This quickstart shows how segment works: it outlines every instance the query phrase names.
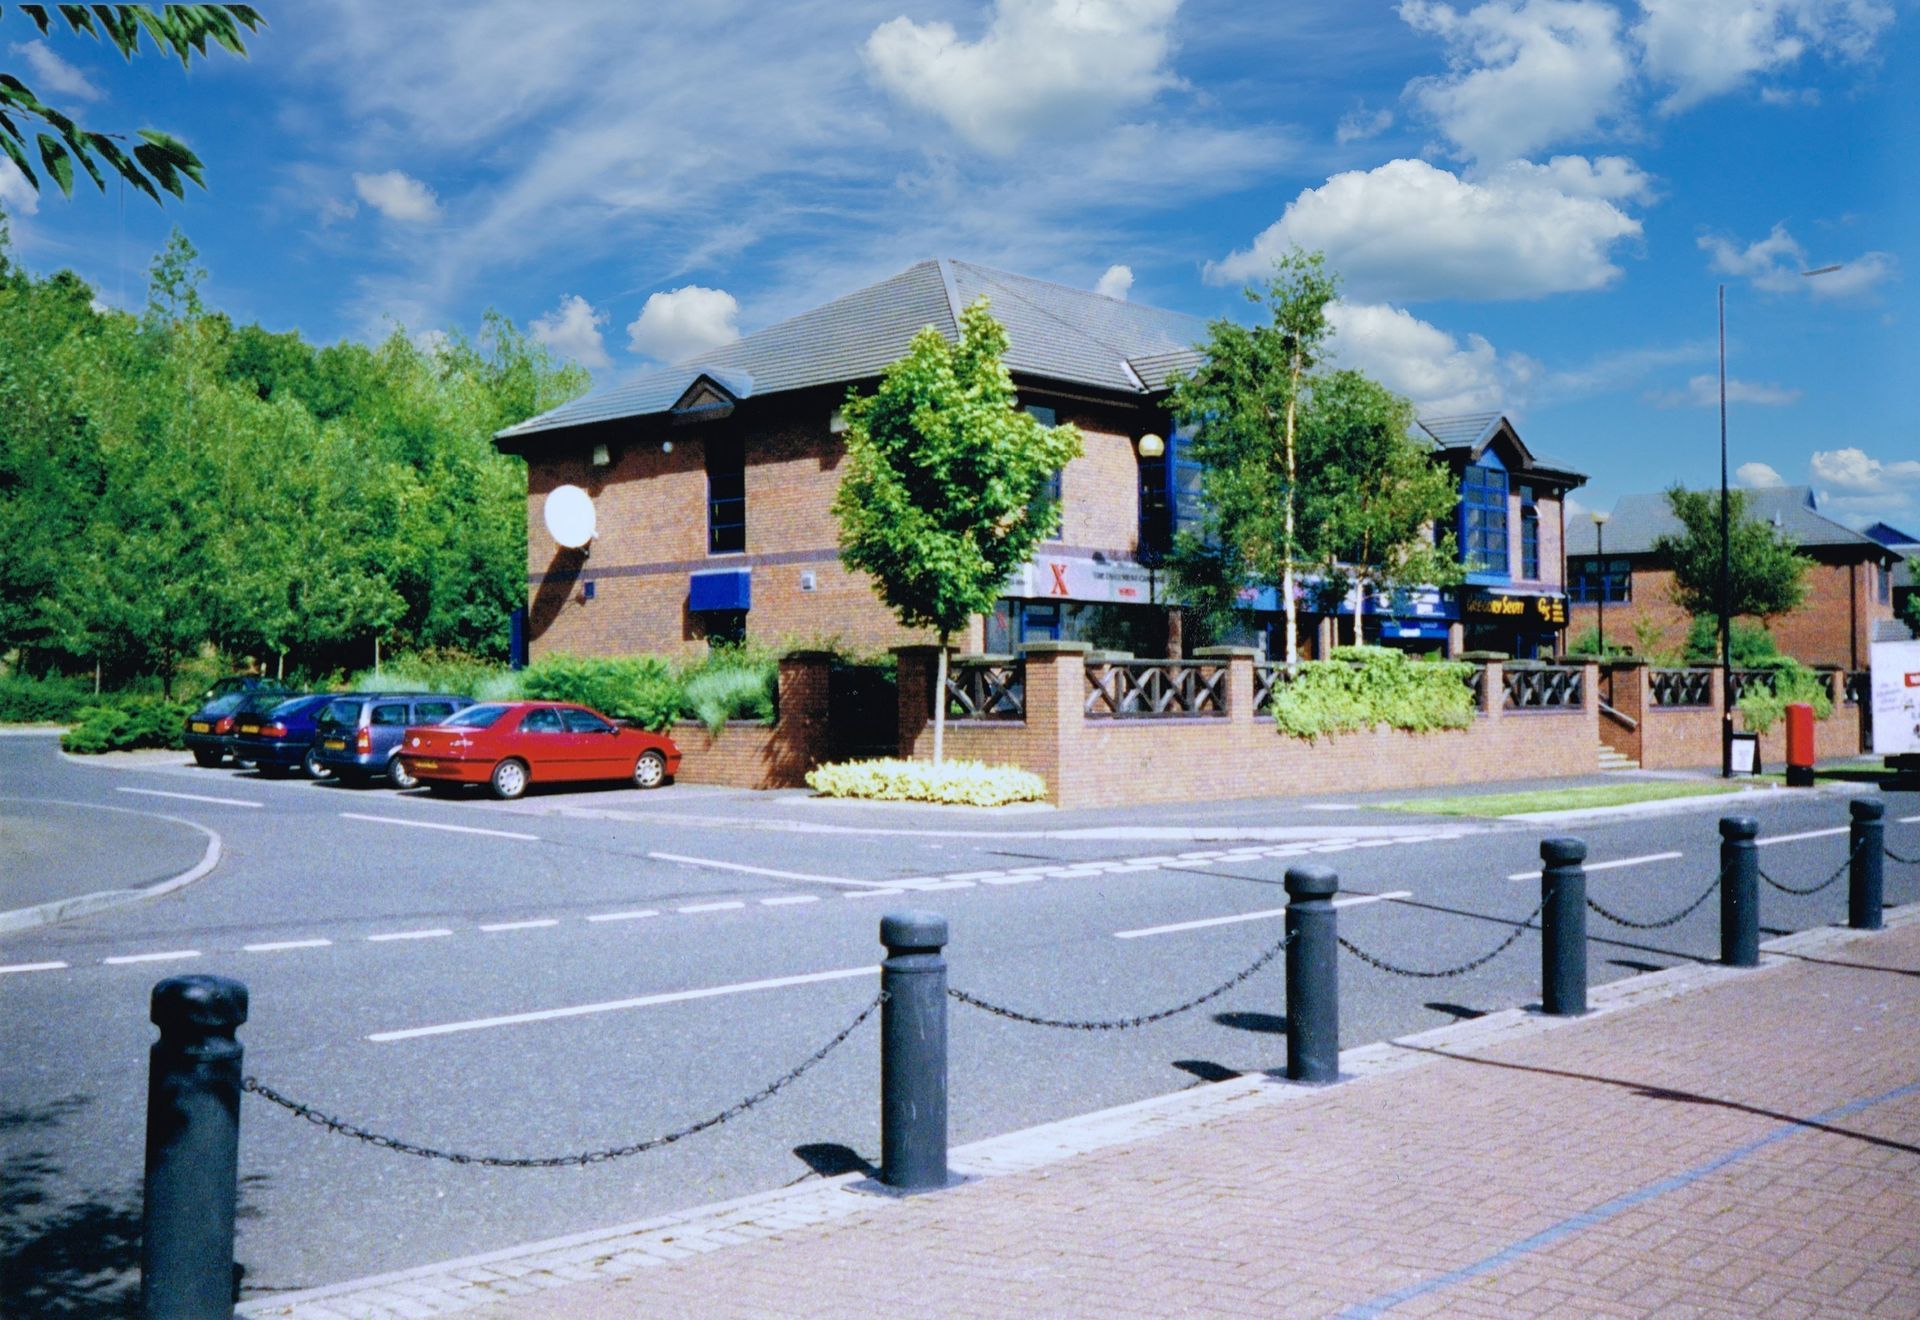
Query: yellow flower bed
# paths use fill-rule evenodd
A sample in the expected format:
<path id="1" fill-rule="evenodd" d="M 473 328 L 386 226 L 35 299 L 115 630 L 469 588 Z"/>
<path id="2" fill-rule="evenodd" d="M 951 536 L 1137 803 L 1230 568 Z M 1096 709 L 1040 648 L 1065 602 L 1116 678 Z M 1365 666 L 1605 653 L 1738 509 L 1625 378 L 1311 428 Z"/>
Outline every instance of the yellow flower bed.
<path id="1" fill-rule="evenodd" d="M 929 761 L 884 759 L 822 765 L 807 773 L 805 783 L 823 796 L 864 799 L 992 806 L 1046 799 L 1046 784 L 1040 776 L 1018 767 L 967 761 L 946 761 L 937 766 Z"/>

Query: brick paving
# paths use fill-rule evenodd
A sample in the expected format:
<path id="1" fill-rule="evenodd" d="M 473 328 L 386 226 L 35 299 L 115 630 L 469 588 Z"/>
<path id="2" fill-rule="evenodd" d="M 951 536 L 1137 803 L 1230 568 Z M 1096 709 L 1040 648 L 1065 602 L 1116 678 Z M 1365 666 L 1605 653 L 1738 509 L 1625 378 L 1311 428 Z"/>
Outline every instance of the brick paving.
<path id="1" fill-rule="evenodd" d="M 907 1201 L 874 1200 L 835 1220 L 672 1260 L 636 1256 L 630 1272 L 502 1300 L 469 1314 L 489 1317 L 1038 1316 L 1299 1315 L 1492 1316 L 1915 1316 L 1920 1310 L 1920 922 L 1868 937 L 1814 944 L 1815 952 L 1676 997 L 1476 1048 L 1438 1048 L 1427 1063 L 1300 1095 L 1291 1103 L 1258 1105 L 1170 1133 Z"/>

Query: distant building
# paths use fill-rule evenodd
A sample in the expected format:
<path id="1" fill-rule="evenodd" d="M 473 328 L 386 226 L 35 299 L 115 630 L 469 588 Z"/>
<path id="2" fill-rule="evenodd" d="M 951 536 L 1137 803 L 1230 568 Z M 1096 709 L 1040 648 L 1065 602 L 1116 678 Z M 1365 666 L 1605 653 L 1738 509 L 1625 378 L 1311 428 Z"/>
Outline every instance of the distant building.
<path id="1" fill-rule="evenodd" d="M 1768 621 L 1769 631 L 1782 651 L 1810 665 L 1862 669 L 1877 631 L 1893 620 L 1893 577 L 1900 553 L 1819 513 L 1812 490 L 1803 486 L 1744 490 L 1748 516 L 1770 522 L 1815 564 L 1806 577 L 1806 597 L 1800 609 Z M 1597 625 L 1603 598 L 1608 645 L 1638 646 L 1636 627 L 1649 622 L 1658 632 L 1655 648 L 1676 650 L 1684 645 L 1691 619 L 1672 600 L 1673 573 L 1652 548 L 1658 537 L 1682 531 L 1663 492 L 1622 496 L 1602 530 L 1588 517 L 1576 519 L 1567 531 L 1568 583 L 1575 636 Z"/>
<path id="2" fill-rule="evenodd" d="M 1909 532 L 1891 526 L 1883 521 L 1864 528 L 1862 533 L 1902 557 L 1893 569 L 1891 584 L 1891 602 L 1895 620 L 1910 633 L 1909 621 L 1917 616 L 1912 604 L 1920 590 L 1920 584 L 1916 584 L 1915 564 L 1920 561 L 1920 539 Z M 1889 638 L 1900 641 L 1906 638 Z"/>
<path id="3" fill-rule="evenodd" d="M 1030 641 L 1076 639 L 1151 656 L 1162 653 L 1169 592 L 1163 557 L 1177 531 L 1200 518 L 1201 472 L 1164 402 L 1171 377 L 1199 364 L 1208 327 L 1199 319 L 961 262 L 935 259 L 676 366 L 656 369 L 500 432 L 495 444 L 528 462 L 529 635 L 531 654 L 677 653 L 716 639 L 823 640 L 862 650 L 931 639 L 902 630 L 865 578 L 842 566 L 832 504 L 845 452 L 838 410 L 851 386 L 869 390 L 924 326 L 957 339 L 960 310 L 982 294 L 1010 336 L 1006 362 L 1024 406 L 1048 423 L 1075 423 L 1086 447 L 1057 477 L 1063 526 L 1008 583 L 1005 596 L 955 643 L 966 650 L 1016 651 Z M 1423 433 L 1459 479 L 1463 499 L 1454 525 L 1469 569 L 1467 588 L 1366 602 L 1366 639 L 1436 651 L 1478 646 L 1526 656 L 1559 650 L 1565 626 L 1561 499 L 1583 476 L 1533 455 L 1506 418 L 1492 413 L 1423 422 Z M 556 545 L 542 516 L 548 494 L 564 484 L 586 488 L 594 502 L 598 533 L 585 552 Z M 1281 616 L 1276 591 L 1249 588 L 1246 601 L 1263 631 Z M 1309 654 L 1332 644 L 1331 622 L 1309 614 L 1302 629 Z M 1148 433 L 1164 437 L 1164 454 L 1141 456 L 1138 441 Z"/>

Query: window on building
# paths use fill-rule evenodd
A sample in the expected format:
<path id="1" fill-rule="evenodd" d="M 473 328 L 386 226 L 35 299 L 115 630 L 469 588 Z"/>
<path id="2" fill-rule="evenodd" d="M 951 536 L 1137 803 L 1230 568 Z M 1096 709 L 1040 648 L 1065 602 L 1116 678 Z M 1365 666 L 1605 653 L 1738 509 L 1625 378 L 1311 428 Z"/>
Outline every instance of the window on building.
<path id="1" fill-rule="evenodd" d="M 1876 566 L 1877 578 L 1877 602 L 1883 604 L 1888 604 L 1891 600 L 1892 567 L 1888 564 L 1883 563 Z"/>
<path id="2" fill-rule="evenodd" d="M 1172 426 L 1167 434 L 1163 456 L 1140 459 L 1140 543 L 1143 549 L 1167 552 L 1180 531 L 1199 531 L 1204 519 L 1203 466 L 1191 457 L 1191 437 Z"/>
<path id="3" fill-rule="evenodd" d="M 1534 490 L 1531 486 L 1521 485 L 1520 490 L 1521 550 L 1521 576 L 1524 580 L 1537 581 L 1541 578 L 1540 559 L 1540 525 Z"/>
<path id="4" fill-rule="evenodd" d="M 1498 468 L 1476 464 L 1465 468 L 1462 476 L 1459 530 L 1462 562 L 1468 573 L 1498 577 L 1510 575 L 1508 551 L 1508 490 L 1506 473 Z"/>
<path id="5" fill-rule="evenodd" d="M 738 438 L 717 437 L 708 440 L 706 447 L 706 464 L 709 487 L 708 512 L 710 554 L 740 553 L 745 551 L 746 506 L 744 445 Z"/>
<path id="6" fill-rule="evenodd" d="M 1043 502 L 1051 503 L 1059 511 L 1053 531 L 1045 538 L 1050 541 L 1062 541 L 1064 537 L 1063 471 L 1057 468 L 1049 476 L 1040 496 L 1035 502 L 1036 506 Z M 1057 425 L 1057 411 L 1050 407 L 1029 404 L 1023 406 L 1023 410 L 1050 429 Z"/>
<path id="7" fill-rule="evenodd" d="M 1570 581 L 1568 585 L 1569 598 L 1576 603 L 1625 603 L 1631 601 L 1631 575 L 1629 561 L 1617 559 L 1603 561 L 1594 556 L 1569 559 Z"/>

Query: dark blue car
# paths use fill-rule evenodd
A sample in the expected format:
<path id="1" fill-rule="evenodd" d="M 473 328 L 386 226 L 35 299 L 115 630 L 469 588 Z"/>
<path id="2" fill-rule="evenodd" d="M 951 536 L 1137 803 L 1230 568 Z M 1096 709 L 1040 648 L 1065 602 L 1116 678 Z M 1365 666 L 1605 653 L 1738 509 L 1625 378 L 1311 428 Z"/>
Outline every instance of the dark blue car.
<path id="1" fill-rule="evenodd" d="M 396 788 L 409 789 L 418 783 L 399 760 L 403 734 L 409 725 L 434 725 L 473 703 L 471 698 L 459 695 L 399 692 L 395 693 L 359 693 L 332 697 L 321 706 L 316 721 L 315 760 L 321 767 L 332 770 L 342 783 L 361 784 L 382 775 Z"/>
<path id="2" fill-rule="evenodd" d="M 264 713 L 237 715 L 232 749 L 237 760 L 254 762 L 262 775 L 282 778 L 298 770 L 310 778 L 321 778 L 328 772 L 315 755 L 317 715 L 337 694 L 310 694 L 285 699 Z"/>

